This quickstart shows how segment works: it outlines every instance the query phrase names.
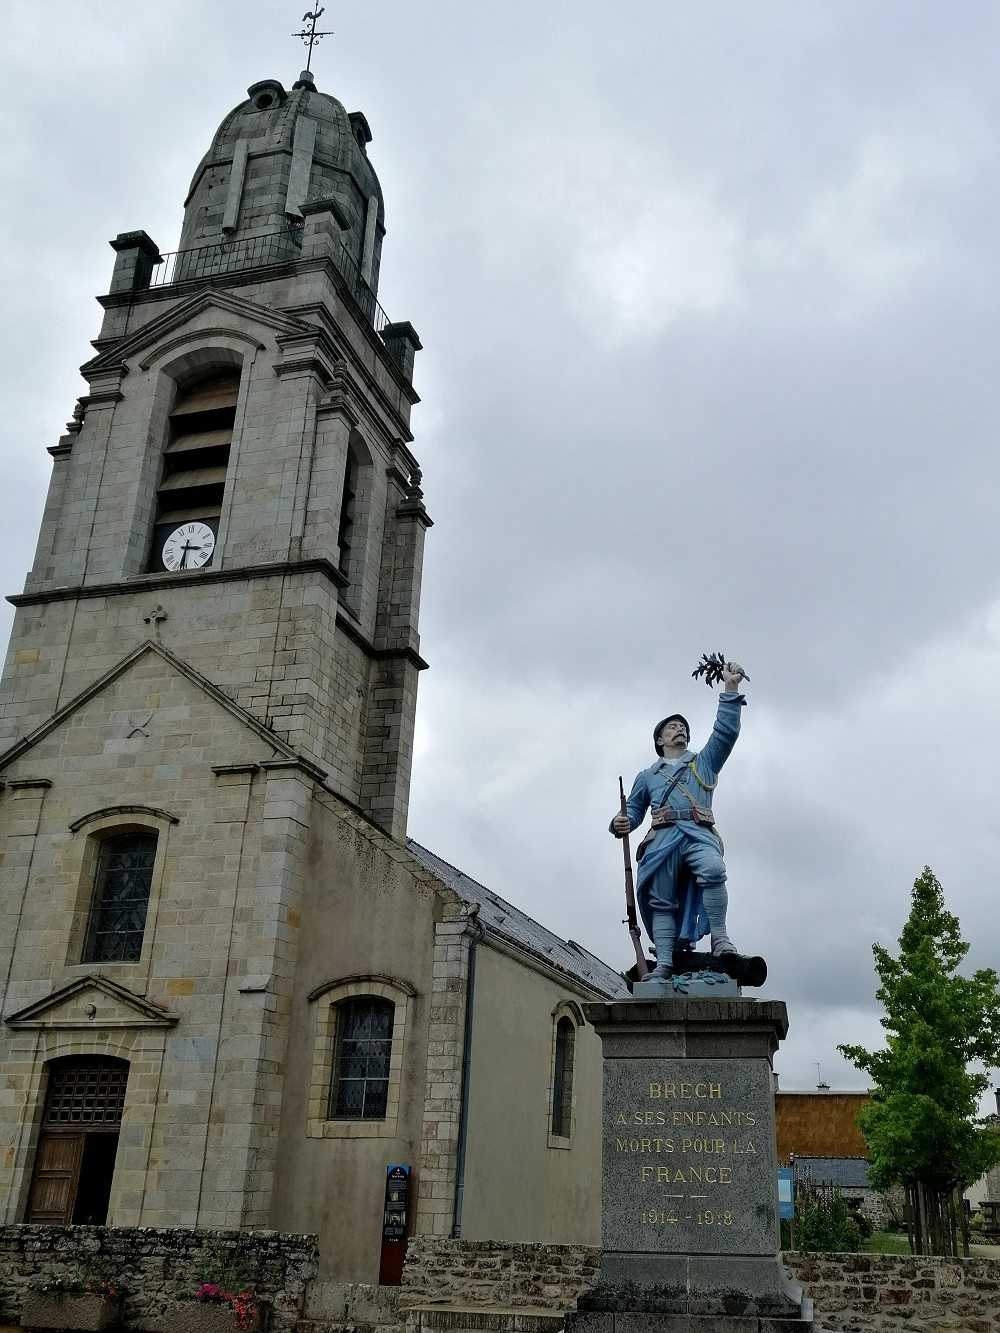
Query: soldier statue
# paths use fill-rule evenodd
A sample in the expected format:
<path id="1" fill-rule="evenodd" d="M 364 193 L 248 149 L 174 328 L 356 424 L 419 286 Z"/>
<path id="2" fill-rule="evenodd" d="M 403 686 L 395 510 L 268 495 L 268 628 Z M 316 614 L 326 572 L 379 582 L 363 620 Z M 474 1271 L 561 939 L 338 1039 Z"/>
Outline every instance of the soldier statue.
<path id="1" fill-rule="evenodd" d="M 711 957 L 724 972 L 737 961 L 737 951 L 727 932 L 728 896 L 722 842 L 716 830 L 712 802 L 719 775 L 740 733 L 741 709 L 747 702 L 739 686 L 748 676 L 737 662 L 719 662 L 719 674 L 725 690 L 720 694 L 715 724 L 707 744 L 696 753 L 689 749 L 690 729 L 684 716 L 674 713 L 659 722 L 652 733 L 658 761 L 638 774 L 622 811 L 611 820 L 610 832 L 623 839 L 642 822 L 647 810 L 651 810 L 651 827 L 637 849 L 638 872 L 636 894 L 640 915 L 656 950 L 657 963 L 648 981 L 668 981 L 673 975 L 675 950 L 689 950 L 707 934 L 711 936 Z"/>

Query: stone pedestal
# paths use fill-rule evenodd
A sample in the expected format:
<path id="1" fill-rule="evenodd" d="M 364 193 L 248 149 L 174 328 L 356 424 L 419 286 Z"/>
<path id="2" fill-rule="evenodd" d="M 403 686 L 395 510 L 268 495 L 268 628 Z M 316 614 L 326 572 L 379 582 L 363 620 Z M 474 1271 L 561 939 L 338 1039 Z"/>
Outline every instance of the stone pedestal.
<path id="1" fill-rule="evenodd" d="M 585 1005 L 585 1014 L 602 1039 L 604 1062 L 602 1234 L 601 1278 L 597 1288 L 582 1295 L 566 1322 L 567 1333 L 785 1333 L 812 1328 L 812 1304 L 787 1278 L 780 1262 L 772 1066 L 773 1054 L 788 1028 L 784 1003 L 743 999 L 678 998 Z"/>

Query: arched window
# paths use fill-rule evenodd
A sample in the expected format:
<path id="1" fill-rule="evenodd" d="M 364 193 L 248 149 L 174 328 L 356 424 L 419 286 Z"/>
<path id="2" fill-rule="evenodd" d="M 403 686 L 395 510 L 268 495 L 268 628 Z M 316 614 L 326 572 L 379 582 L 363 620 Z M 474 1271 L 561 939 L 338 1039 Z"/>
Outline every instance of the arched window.
<path id="1" fill-rule="evenodd" d="M 149 829 L 101 838 L 96 863 L 90 911 L 82 962 L 135 962 L 140 959 L 157 845 L 157 834 Z"/>
<path id="2" fill-rule="evenodd" d="M 337 1005 L 335 1047 L 330 1094 L 329 1119 L 380 1120 L 386 1118 L 395 1005 L 386 999 L 358 995 Z"/>
<path id="3" fill-rule="evenodd" d="M 306 1136 L 327 1139 L 391 1138 L 397 1135 L 406 1034 L 412 1021 L 415 990 L 407 980 L 378 974 L 356 974 L 326 981 L 309 994 L 309 1002 L 315 1002 L 313 1063 L 307 1111 Z"/>
<path id="4" fill-rule="evenodd" d="M 213 564 L 214 543 L 217 539 L 235 420 L 241 373 L 236 368 L 215 369 L 179 389 L 169 419 L 169 431 L 157 495 L 157 505 L 149 567 L 153 570 L 199 568 Z M 187 543 L 181 538 L 164 548 L 172 534 L 192 524 Z M 213 535 L 210 543 L 204 532 L 206 527 Z"/>
<path id="5" fill-rule="evenodd" d="M 576 1029 L 572 1019 L 565 1015 L 559 1018 L 555 1026 L 553 1060 L 553 1070 L 550 1133 L 555 1138 L 570 1138 L 572 1127 L 573 1082 Z"/>

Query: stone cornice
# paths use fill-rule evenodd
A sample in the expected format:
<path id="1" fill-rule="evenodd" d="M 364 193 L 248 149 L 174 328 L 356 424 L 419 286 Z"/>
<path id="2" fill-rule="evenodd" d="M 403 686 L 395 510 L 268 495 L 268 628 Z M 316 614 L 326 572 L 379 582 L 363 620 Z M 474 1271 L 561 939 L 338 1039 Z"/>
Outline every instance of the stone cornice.
<path id="1" fill-rule="evenodd" d="M 398 386 L 412 406 L 420 401 L 419 396 L 389 353 L 385 343 L 361 312 L 355 318 L 355 322 L 365 333 L 369 340 L 376 348 L 384 364 L 390 371 Z M 339 293 L 347 296 L 352 313 L 358 308 L 349 288 L 330 256 L 322 256 L 314 259 L 299 261 L 299 268 L 306 271 L 319 269 L 325 271 Z M 313 313 L 336 326 L 329 311 L 319 303 L 314 302 L 286 308 L 297 313 Z"/>
<path id="2" fill-rule="evenodd" d="M 287 758 L 261 761 L 260 768 L 266 773 L 293 770 L 300 771 L 313 780 L 325 785 L 329 772 L 300 755 Z"/>
<path id="3" fill-rule="evenodd" d="M 352 378 L 351 388 L 356 378 L 359 388 L 358 407 L 378 430 L 388 446 L 394 448 L 399 444 L 399 439 L 388 430 L 384 421 L 372 408 L 368 400 L 376 401 L 381 410 L 394 424 L 394 428 L 410 443 L 414 438 L 404 422 L 398 409 L 388 397 L 338 326 L 329 309 L 320 301 L 286 308 L 298 317 L 307 318 L 328 331 L 342 364 L 349 363 Z M 381 352 L 388 357 L 384 344 L 375 335 L 375 340 Z M 420 401 L 416 395 L 406 395 L 412 404 Z M 395 368 L 395 363 L 389 357 L 387 364 Z"/>
<path id="4" fill-rule="evenodd" d="M 178 1018 L 160 1006 L 116 983 L 99 973 L 93 973 L 74 980 L 45 997 L 6 1017 L 4 1022 L 13 1029 L 73 1028 L 172 1027 L 177 1024 Z M 80 1019 L 50 1017 L 53 1011 L 76 995 L 87 991 L 97 991 L 123 1007 L 128 1014 L 115 1017 L 102 1015 L 99 1023 L 92 1018 Z"/>
<path id="5" fill-rule="evenodd" d="M 92 585 L 67 585 L 35 592 L 8 595 L 6 600 L 16 607 L 38 605 L 61 601 L 140 593 L 199 583 L 213 583 L 298 573 L 321 573 L 340 589 L 347 587 L 350 580 L 330 562 L 324 559 L 287 561 L 193 571 L 136 575 L 128 579 Z"/>
<path id="6" fill-rule="evenodd" d="M 375 660 L 391 660 L 401 658 L 407 660 L 419 670 L 425 670 L 430 665 L 411 647 L 407 646 L 396 648 L 378 648 L 348 617 L 343 611 L 338 610 L 336 621 L 337 627 L 368 656 Z"/>
<path id="7" fill-rule="evenodd" d="M 275 373 L 280 376 L 293 373 L 311 372 L 317 375 L 326 386 L 333 379 L 340 359 L 338 348 L 326 329 L 319 325 L 307 324 L 296 331 L 279 335 L 277 341 L 283 357 L 274 367 Z"/>
<path id="8" fill-rule="evenodd" d="M 231 287 L 254 286 L 260 283 L 290 276 L 301 261 L 288 260 L 251 269 L 235 270 L 231 273 L 215 274 L 152 287 L 102 295 L 96 298 L 99 304 L 105 309 L 155 302 L 172 301 L 176 302 L 201 293 L 208 287 L 213 290 Z"/>
<path id="9" fill-rule="evenodd" d="M 233 315 L 238 319 L 283 333 L 289 333 L 302 329 L 302 324 L 293 316 L 279 313 L 243 298 L 205 286 L 205 279 L 151 291 L 165 290 L 177 302 L 172 307 L 114 346 L 83 365 L 80 372 L 87 378 L 124 364 L 125 359 L 154 347 L 153 353 L 145 360 L 143 368 L 148 368 L 159 353 L 159 345 L 165 336 L 179 330 L 204 310 L 212 308 Z M 224 328 L 204 331 L 210 337 L 212 333 L 249 339 L 247 332 L 238 328 Z M 129 292 L 130 303 L 145 293 Z M 192 330 L 183 337 L 203 336 L 199 330 Z M 247 285 L 246 271 L 242 271 L 243 285 Z"/>
<path id="10" fill-rule="evenodd" d="M 340 294 L 347 297 L 345 304 L 354 316 L 355 321 L 392 375 L 404 397 L 413 405 L 420 401 L 419 396 L 390 355 L 383 341 L 361 313 L 355 314 L 356 305 L 347 285 L 330 257 L 323 256 L 313 259 L 289 260 L 274 264 L 136 290 L 107 294 L 96 298 L 104 310 L 156 301 L 177 303 L 167 314 L 185 310 L 189 299 L 205 293 L 207 285 L 210 293 L 221 294 L 222 289 L 252 286 L 281 279 L 297 273 L 324 270 Z M 97 358 L 122 351 L 132 340 L 128 339 L 111 343 Z M 155 320 L 134 336 L 138 337 L 159 322 Z M 362 363 L 355 357 L 356 365 L 362 369 Z M 381 398 L 385 399 L 380 390 L 376 390 Z"/>
<path id="11" fill-rule="evenodd" d="M 6 600 L 16 607 L 41 605 L 68 600 L 81 600 L 113 596 L 124 596 L 202 582 L 217 583 L 293 574 L 321 573 L 340 589 L 347 588 L 349 581 L 329 560 L 313 559 L 179 573 L 140 575 L 128 580 L 90 585 L 64 586 L 37 592 L 7 595 Z M 369 657 L 375 660 L 406 659 L 419 670 L 427 669 L 428 664 L 411 646 L 378 648 L 343 610 L 337 610 L 336 626 Z"/>
<path id="12" fill-rule="evenodd" d="M 396 514 L 402 520 L 419 522 L 425 529 L 433 527 L 433 521 L 427 512 L 422 499 L 406 499 L 397 507 Z"/>

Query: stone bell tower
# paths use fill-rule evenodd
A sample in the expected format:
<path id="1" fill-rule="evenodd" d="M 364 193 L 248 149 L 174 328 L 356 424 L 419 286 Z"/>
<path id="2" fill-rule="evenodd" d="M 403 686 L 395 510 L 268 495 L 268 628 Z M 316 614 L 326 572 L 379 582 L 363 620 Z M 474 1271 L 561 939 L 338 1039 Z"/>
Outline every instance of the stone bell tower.
<path id="1" fill-rule="evenodd" d="M 365 117 L 318 90 L 308 71 L 288 91 L 274 78 L 258 82 L 221 124 L 190 185 L 179 251 L 164 255 L 144 231 L 125 232 L 111 242 L 116 257 L 95 356 L 81 368 L 90 388 L 52 454 L 54 467 L 34 564 L 20 595 L 0 697 L 0 752 L 19 752 L 65 708 L 147 641 L 166 649 L 258 721 L 345 798 L 397 839 L 405 834 L 419 657 L 417 622 L 424 532 L 428 526 L 409 426 L 417 336 L 410 323 L 390 323 L 377 298 L 385 219 L 381 189 L 367 155 L 371 134 Z"/>
<path id="2" fill-rule="evenodd" d="M 290 89 L 265 79 L 224 119 L 191 182 L 179 251 L 165 255 L 143 230 L 119 234 L 96 353 L 81 369 L 90 387 L 58 443 L 36 556 L 17 607 L 0 697 L 0 1141 L 16 1145 L 0 1166 L 0 1219 L 46 1223 L 262 1228 L 284 1218 L 274 1194 L 311 1133 L 322 1149 L 330 1113 L 329 1039 L 313 1040 L 334 1019 L 331 999 L 317 1021 L 316 995 L 354 998 L 366 978 L 400 974 L 376 906 L 391 902 L 394 920 L 417 911 L 418 890 L 391 898 L 392 869 L 402 863 L 420 651 L 417 618 L 426 516 L 409 426 L 417 336 L 409 323 L 390 323 L 376 298 L 385 219 L 365 118 L 317 89 L 308 72 Z M 362 1003 L 396 1012 L 397 1070 L 409 981 L 396 992 L 384 981 Z M 414 1152 L 389 1135 L 401 1101 L 386 1075 L 378 1131 L 398 1154 Z M 335 1170 L 339 1159 L 320 1153 L 303 1174 Z"/>

